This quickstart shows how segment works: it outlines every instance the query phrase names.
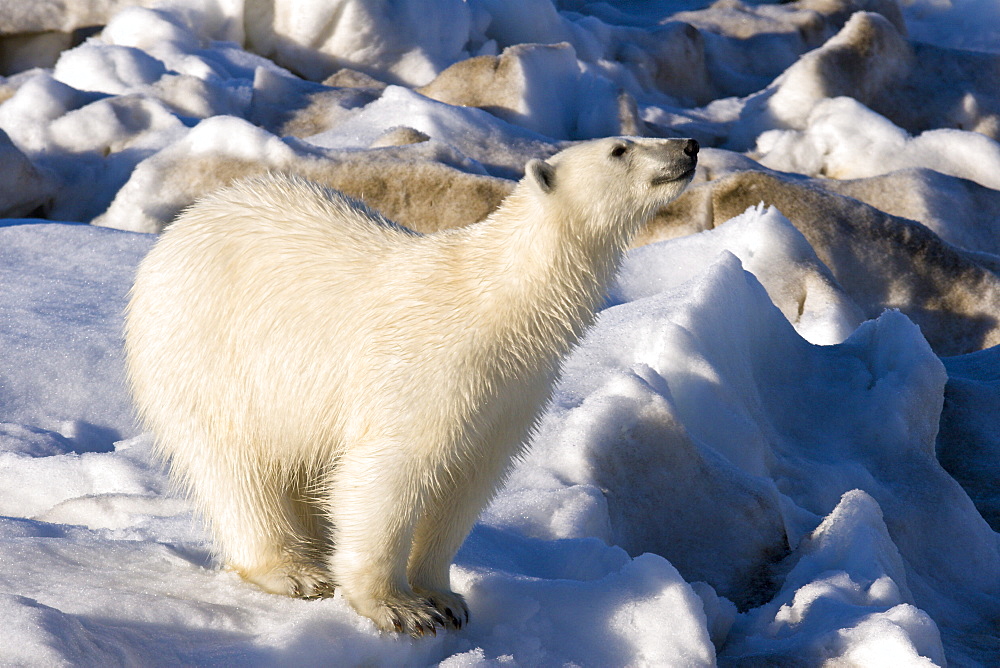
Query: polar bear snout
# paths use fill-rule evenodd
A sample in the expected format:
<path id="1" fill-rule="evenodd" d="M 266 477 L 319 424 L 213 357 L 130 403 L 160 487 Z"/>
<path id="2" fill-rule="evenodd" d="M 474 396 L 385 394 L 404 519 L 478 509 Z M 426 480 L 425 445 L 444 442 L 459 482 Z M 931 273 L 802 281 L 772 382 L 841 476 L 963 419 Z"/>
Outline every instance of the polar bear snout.
<path id="1" fill-rule="evenodd" d="M 663 149 L 664 156 L 661 152 L 658 168 L 650 183 L 655 186 L 689 180 L 693 177 L 697 162 L 697 156 L 701 147 L 695 138 L 685 140 L 668 140 Z M 682 146 L 678 147 L 678 142 L 684 142 Z"/>

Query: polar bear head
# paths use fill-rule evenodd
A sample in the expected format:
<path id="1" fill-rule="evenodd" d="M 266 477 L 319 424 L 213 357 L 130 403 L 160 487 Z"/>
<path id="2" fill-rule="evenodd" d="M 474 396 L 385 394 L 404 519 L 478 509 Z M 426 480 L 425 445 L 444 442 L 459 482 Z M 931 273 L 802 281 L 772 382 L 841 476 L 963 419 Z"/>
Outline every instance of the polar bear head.
<path id="1" fill-rule="evenodd" d="M 699 149 L 698 141 L 691 139 L 658 139 L 627 137 L 613 137 L 580 143 L 562 151 L 546 161 L 532 160 L 526 165 L 526 179 L 542 201 L 548 213 L 589 227 L 592 233 L 600 234 L 619 229 L 630 235 L 657 211 L 678 196 L 693 178 Z"/>

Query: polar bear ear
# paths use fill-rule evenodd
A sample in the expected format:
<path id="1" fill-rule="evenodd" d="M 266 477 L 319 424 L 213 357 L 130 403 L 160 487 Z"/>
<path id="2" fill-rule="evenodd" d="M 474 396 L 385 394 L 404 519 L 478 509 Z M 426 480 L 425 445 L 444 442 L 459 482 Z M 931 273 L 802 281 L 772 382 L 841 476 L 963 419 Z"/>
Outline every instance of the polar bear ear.
<path id="1" fill-rule="evenodd" d="M 548 163 L 537 159 L 533 159 L 526 164 L 526 175 L 534 181 L 538 188 L 547 194 L 553 192 L 555 185 L 555 168 Z"/>

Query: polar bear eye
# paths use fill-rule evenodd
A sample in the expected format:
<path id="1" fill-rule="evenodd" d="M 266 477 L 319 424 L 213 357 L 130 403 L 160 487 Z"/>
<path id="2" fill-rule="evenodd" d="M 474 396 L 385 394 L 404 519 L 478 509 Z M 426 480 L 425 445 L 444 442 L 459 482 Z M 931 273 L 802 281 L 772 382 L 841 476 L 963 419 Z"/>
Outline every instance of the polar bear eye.
<path id="1" fill-rule="evenodd" d="M 623 156 L 627 151 L 629 147 L 625 144 L 616 144 L 612 149 L 610 153 L 611 157 L 619 158 Z"/>

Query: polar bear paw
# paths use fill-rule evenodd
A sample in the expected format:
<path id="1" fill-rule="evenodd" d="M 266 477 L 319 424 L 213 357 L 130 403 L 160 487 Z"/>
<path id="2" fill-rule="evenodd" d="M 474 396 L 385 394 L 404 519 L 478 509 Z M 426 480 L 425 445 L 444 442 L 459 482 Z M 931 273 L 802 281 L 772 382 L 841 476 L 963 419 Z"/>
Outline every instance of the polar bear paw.
<path id="1" fill-rule="evenodd" d="M 406 633 L 415 638 L 437 634 L 437 628 L 446 628 L 449 624 L 445 616 L 428 601 L 420 596 L 401 594 L 379 600 L 368 606 L 356 606 L 359 612 L 373 620 L 380 630 Z"/>
<path id="2" fill-rule="evenodd" d="M 325 570 L 309 564 L 295 563 L 289 563 L 263 571 L 250 571 L 238 569 L 242 577 L 268 592 L 296 598 L 309 599 L 314 599 L 332 596 L 335 588 L 330 576 Z"/>
<path id="3" fill-rule="evenodd" d="M 469 610 L 463 596 L 447 590 L 426 589 L 418 586 L 414 586 L 414 591 L 438 611 L 445 620 L 445 628 L 459 630 L 469 622 Z"/>

